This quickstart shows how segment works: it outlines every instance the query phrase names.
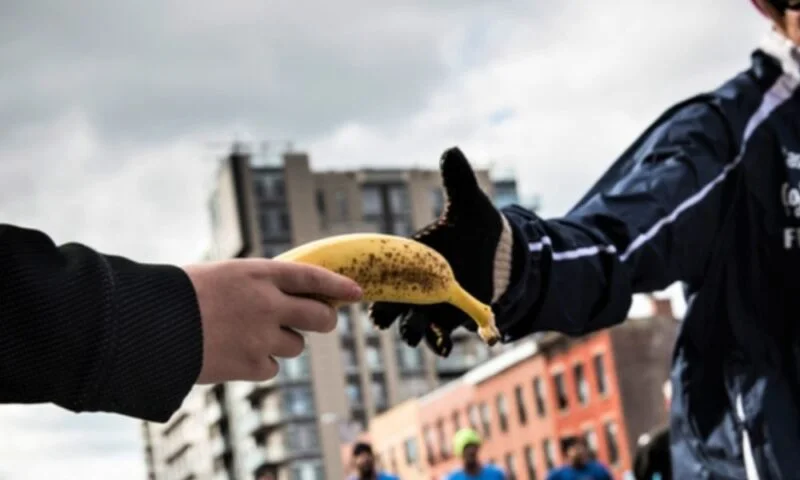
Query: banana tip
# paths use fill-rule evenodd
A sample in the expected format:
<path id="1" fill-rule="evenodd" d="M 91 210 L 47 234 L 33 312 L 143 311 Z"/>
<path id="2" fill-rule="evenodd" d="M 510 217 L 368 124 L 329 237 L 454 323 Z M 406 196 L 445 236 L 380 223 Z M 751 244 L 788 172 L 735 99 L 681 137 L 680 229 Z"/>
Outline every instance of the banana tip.
<path id="1" fill-rule="evenodd" d="M 496 344 L 500 339 L 500 333 L 497 328 L 493 325 L 483 327 L 479 327 L 478 334 L 487 345 L 492 346 Z"/>

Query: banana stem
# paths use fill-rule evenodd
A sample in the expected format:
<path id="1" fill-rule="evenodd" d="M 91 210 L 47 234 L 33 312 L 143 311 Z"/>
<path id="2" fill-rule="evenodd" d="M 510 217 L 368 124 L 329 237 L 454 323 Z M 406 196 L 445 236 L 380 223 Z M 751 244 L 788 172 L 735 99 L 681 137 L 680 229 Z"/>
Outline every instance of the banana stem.
<path id="1" fill-rule="evenodd" d="M 468 314 L 477 325 L 479 327 L 478 332 L 481 338 L 489 345 L 495 344 L 500 339 L 500 334 L 495 324 L 494 315 L 490 306 L 483 303 L 473 296 L 457 283 L 454 282 L 450 288 L 448 303 L 449 303 Z"/>

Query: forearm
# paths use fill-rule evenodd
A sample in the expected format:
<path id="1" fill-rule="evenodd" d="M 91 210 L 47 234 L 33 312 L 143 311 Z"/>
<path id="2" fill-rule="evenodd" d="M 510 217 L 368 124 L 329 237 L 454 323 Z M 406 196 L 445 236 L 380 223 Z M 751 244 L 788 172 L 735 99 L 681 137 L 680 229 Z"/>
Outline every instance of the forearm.
<path id="1" fill-rule="evenodd" d="M 139 264 L 123 258 L 103 255 L 83 245 L 71 244 L 58 247 L 43 233 L 0 224 L 0 337 L 0 401 L 8 403 L 34 403 L 51 402 L 73 411 L 107 411 L 154 421 L 166 421 L 179 406 L 196 379 L 202 363 L 202 333 L 196 297 L 190 281 L 182 270 L 173 266 Z"/>
<path id="2" fill-rule="evenodd" d="M 624 320 L 629 309 L 633 290 L 629 270 L 619 259 L 616 247 L 599 232 L 579 223 L 564 219 L 545 221 L 519 208 L 512 207 L 503 211 L 515 232 L 514 264 L 511 287 L 498 303 L 498 323 L 505 326 L 511 340 L 535 331 L 556 331 L 572 335 L 578 335 L 611 326 Z"/>
<path id="3" fill-rule="evenodd" d="M 582 334 L 622 322 L 627 315 L 633 293 L 660 290 L 677 281 L 697 281 L 701 279 L 719 227 L 731 208 L 730 200 L 738 184 L 728 174 L 736 152 L 726 120 L 713 105 L 700 102 L 688 105 L 665 117 L 620 158 L 611 170 L 616 173 L 607 177 L 562 219 L 544 220 L 519 207 L 506 208 L 503 212 L 513 226 L 515 242 L 511 285 L 498 303 L 498 324 L 505 325 L 508 340 L 536 331 L 552 330 L 570 334 Z"/>

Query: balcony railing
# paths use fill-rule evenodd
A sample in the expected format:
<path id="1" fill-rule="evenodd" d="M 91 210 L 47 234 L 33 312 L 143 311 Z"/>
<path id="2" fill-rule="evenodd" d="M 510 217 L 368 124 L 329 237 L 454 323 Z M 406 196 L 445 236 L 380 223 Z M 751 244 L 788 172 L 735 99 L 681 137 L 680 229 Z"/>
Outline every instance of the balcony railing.
<path id="1" fill-rule="evenodd" d="M 213 401 L 205 407 L 205 414 L 207 422 L 211 424 L 215 423 L 221 419 L 223 415 L 222 408 L 219 402 Z"/>
<path id="2" fill-rule="evenodd" d="M 219 470 L 221 471 L 216 472 L 213 477 L 213 480 L 231 480 L 231 478 L 228 472 L 224 470 Z"/>
<path id="3" fill-rule="evenodd" d="M 260 417 L 263 425 L 270 426 L 274 426 L 280 424 L 283 419 L 283 415 L 279 406 L 275 405 L 276 406 L 270 406 L 266 408 L 262 408 Z"/>
<path id="4" fill-rule="evenodd" d="M 228 443 L 226 439 L 221 435 L 216 435 L 211 441 L 211 451 L 213 456 L 218 457 L 222 456 L 228 449 Z"/>
<path id="5" fill-rule="evenodd" d="M 261 426 L 262 422 L 260 415 L 254 411 L 250 410 L 250 411 L 243 413 L 240 420 L 242 427 L 245 432 L 251 433 L 257 430 Z M 249 405 L 247 408 L 249 409 Z"/>
<path id="6" fill-rule="evenodd" d="M 257 447 L 246 452 L 245 457 L 245 461 L 244 463 L 248 471 L 253 472 L 266 462 L 266 456 L 265 452 L 263 448 Z"/>
<path id="7" fill-rule="evenodd" d="M 285 462 L 288 458 L 288 451 L 286 447 L 281 443 L 277 443 L 275 444 L 267 446 L 264 451 L 265 460 L 267 463 L 276 464 Z"/>

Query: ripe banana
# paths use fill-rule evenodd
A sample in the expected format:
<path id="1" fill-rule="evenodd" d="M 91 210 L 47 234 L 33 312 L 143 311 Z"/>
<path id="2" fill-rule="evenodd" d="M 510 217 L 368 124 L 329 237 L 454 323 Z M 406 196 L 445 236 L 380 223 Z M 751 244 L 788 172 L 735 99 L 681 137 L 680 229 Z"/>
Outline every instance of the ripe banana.
<path id="1" fill-rule="evenodd" d="M 491 307 L 479 301 L 459 285 L 448 262 L 440 253 L 421 243 L 404 237 L 371 233 L 356 233 L 330 237 L 308 243 L 285 252 L 273 259 L 317 265 L 350 278 L 360 285 L 364 293 L 363 300 L 370 302 L 380 301 L 419 304 L 449 303 L 467 313 L 478 326 L 478 333 L 485 343 L 493 346 L 500 338 Z"/>

